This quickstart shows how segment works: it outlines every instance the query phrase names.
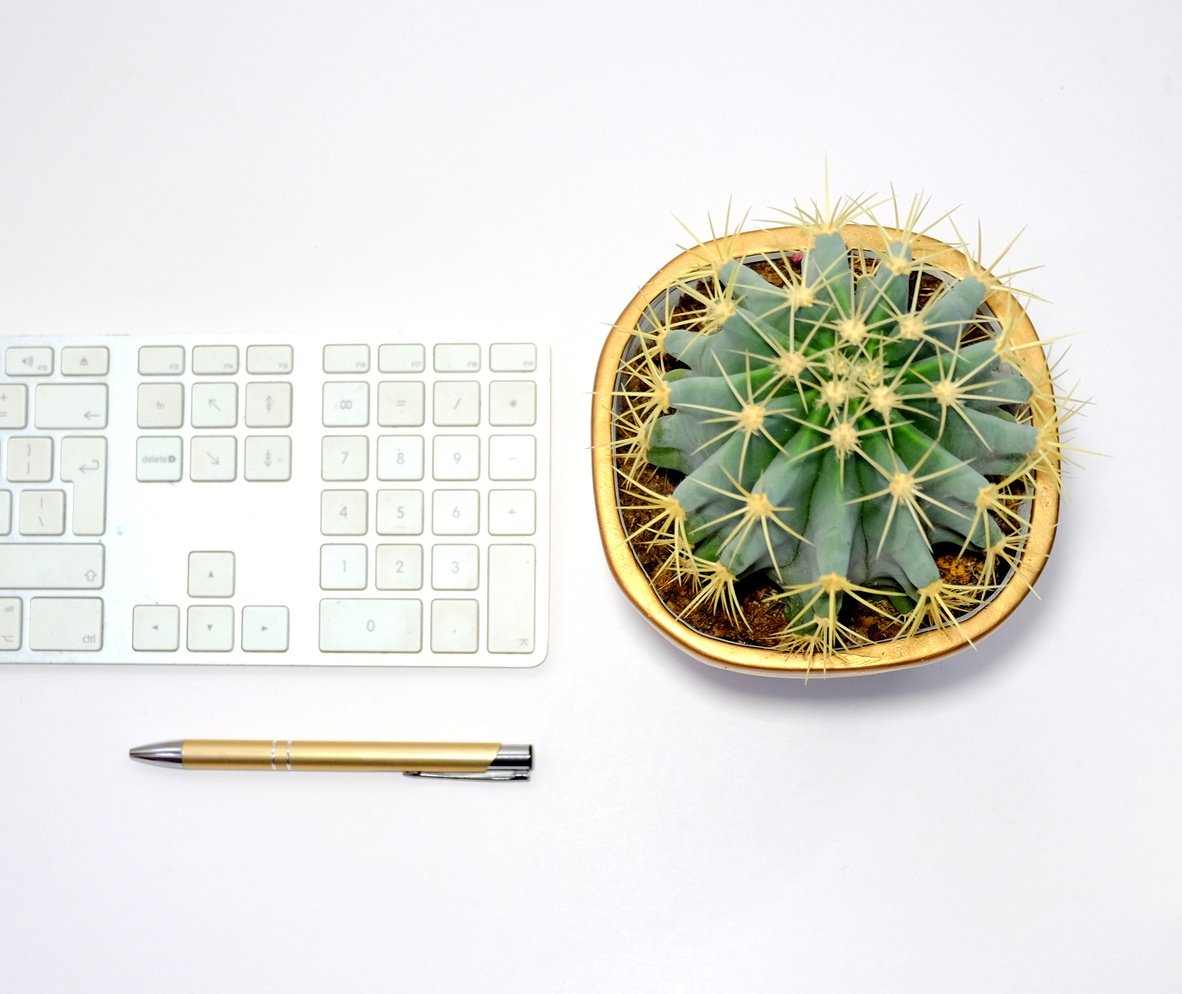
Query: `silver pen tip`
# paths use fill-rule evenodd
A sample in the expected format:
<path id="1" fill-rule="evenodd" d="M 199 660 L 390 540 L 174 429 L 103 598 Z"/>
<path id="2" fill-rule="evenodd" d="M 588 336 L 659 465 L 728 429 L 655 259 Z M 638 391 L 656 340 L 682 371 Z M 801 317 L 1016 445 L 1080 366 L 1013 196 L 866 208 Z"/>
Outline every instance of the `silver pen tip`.
<path id="1" fill-rule="evenodd" d="M 129 750 L 129 755 L 132 759 L 147 763 L 182 766 L 182 753 L 183 741 L 177 740 L 135 747 Z"/>

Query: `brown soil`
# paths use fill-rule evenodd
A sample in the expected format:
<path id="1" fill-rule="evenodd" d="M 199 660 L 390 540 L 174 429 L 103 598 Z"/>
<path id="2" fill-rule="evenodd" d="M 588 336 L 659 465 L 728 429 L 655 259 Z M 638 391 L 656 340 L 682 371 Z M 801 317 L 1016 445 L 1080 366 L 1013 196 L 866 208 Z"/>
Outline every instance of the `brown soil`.
<path id="1" fill-rule="evenodd" d="M 765 577 L 759 576 L 740 581 L 735 587 L 746 623 L 733 621 L 724 613 L 703 604 L 685 614 L 697 590 L 666 573 L 654 586 L 668 608 L 691 628 L 706 635 L 738 644 L 766 647 L 777 645 L 788 622 L 784 607 L 772 598 L 781 591 Z M 871 642 L 889 641 L 898 634 L 900 627 L 890 602 L 886 597 L 871 601 L 877 611 L 847 597 L 840 621 Z M 962 556 L 950 550 L 936 555 L 936 563 L 943 579 L 950 583 L 963 585 L 975 582 L 980 572 L 982 559 L 972 553 Z M 659 512 L 641 505 L 626 493 L 620 493 L 622 519 L 628 535 L 637 532 Z M 633 553 L 651 581 L 665 561 L 666 549 L 646 544 L 643 537 L 632 543 Z M 671 494 L 680 479 L 680 474 L 650 466 L 639 482 L 661 495 Z"/>

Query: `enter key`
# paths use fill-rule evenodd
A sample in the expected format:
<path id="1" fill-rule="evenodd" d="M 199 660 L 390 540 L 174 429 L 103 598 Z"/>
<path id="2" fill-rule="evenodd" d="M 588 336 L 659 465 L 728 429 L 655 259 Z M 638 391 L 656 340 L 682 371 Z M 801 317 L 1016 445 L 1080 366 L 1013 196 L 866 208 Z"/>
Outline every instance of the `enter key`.
<path id="1" fill-rule="evenodd" d="M 61 443 L 61 481 L 73 484 L 73 500 L 72 531 L 77 536 L 98 536 L 105 532 L 105 521 L 107 472 L 107 441 L 104 437 L 84 436 L 66 436 Z"/>

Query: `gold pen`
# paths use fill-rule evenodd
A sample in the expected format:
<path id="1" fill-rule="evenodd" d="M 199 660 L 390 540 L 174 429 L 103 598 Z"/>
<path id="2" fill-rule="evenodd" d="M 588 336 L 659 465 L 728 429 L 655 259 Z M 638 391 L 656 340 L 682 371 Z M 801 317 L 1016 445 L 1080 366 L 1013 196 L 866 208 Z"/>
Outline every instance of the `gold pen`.
<path id="1" fill-rule="evenodd" d="M 399 772 L 412 776 L 494 781 L 529 780 L 534 756 L 532 746 L 494 743 L 358 742 L 270 740 L 224 740 L 188 739 L 156 743 L 131 749 L 129 757 L 143 762 L 199 770 L 335 771 L 340 772 Z"/>

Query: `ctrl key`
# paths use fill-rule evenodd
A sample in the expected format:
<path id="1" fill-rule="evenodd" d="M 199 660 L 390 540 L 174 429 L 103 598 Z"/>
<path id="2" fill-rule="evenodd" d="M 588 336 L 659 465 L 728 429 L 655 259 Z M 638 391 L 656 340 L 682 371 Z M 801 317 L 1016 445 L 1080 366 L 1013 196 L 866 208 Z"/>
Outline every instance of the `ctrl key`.
<path id="1" fill-rule="evenodd" d="M 99 651 L 102 647 L 103 621 L 103 602 L 100 598 L 35 597 L 31 599 L 29 630 L 29 648 L 36 651 Z"/>

